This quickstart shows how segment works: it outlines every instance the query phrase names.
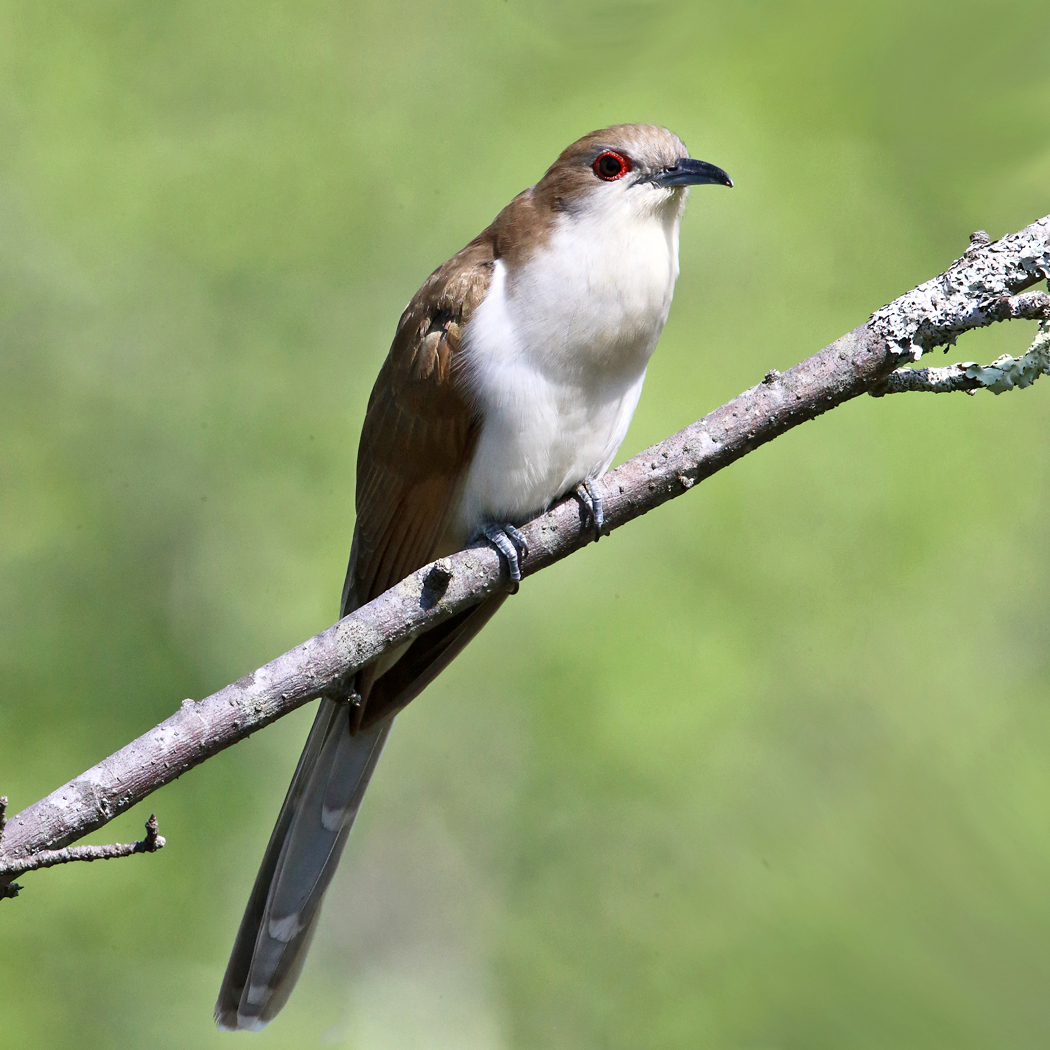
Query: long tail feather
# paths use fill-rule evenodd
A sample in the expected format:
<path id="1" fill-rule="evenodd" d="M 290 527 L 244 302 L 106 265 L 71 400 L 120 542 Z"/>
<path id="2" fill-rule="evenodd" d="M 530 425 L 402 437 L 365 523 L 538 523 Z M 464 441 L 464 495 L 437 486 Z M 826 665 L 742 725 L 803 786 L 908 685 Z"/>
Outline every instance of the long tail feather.
<path id="1" fill-rule="evenodd" d="M 259 1030 L 280 1011 L 297 982 L 324 897 L 396 713 L 428 684 L 470 640 L 506 599 L 499 593 L 415 641 L 395 664 L 371 683 L 361 682 L 361 692 L 367 695 L 363 727 L 354 737 L 350 733 L 350 707 L 326 700 L 322 701 L 272 835 L 243 917 L 215 1009 L 216 1025 L 225 1030 Z"/>
<path id="2" fill-rule="evenodd" d="M 243 918 L 215 1008 L 216 1025 L 225 1030 L 259 1030 L 282 1008 L 297 981 L 313 933 L 320 907 L 392 723 L 390 718 L 351 737 L 349 729 L 349 707 L 325 699 L 321 704 L 271 838 Z"/>

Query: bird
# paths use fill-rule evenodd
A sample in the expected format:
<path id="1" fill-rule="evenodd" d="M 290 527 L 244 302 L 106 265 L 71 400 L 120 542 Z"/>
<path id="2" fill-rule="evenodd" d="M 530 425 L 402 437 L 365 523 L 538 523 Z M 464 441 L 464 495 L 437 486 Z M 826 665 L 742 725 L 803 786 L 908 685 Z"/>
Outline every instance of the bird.
<path id="1" fill-rule="evenodd" d="M 367 404 L 357 459 L 356 520 L 339 615 L 345 616 L 430 562 L 484 539 L 498 550 L 507 570 L 508 587 L 357 672 L 347 691 L 350 699 L 322 699 L 249 898 L 216 1003 L 215 1020 L 220 1029 L 259 1030 L 275 1017 L 288 999 L 302 968 L 324 897 L 396 714 L 428 685 L 480 630 L 517 586 L 528 548 L 519 526 L 563 497 L 574 496 L 597 540 L 603 529 L 603 510 L 596 482 L 609 467 L 624 437 L 640 396 L 646 369 L 667 318 L 678 273 L 679 226 L 690 185 L 734 185 L 724 169 L 691 157 L 681 139 L 665 128 L 650 124 L 622 124 L 591 132 L 567 147 L 534 185 L 515 196 L 486 229 L 430 275 L 405 309 Z"/>

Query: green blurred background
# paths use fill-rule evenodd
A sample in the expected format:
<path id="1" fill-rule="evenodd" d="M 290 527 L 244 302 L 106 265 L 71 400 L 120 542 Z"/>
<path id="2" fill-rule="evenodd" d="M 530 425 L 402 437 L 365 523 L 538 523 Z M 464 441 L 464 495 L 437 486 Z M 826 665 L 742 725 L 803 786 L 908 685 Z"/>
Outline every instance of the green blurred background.
<path id="1" fill-rule="evenodd" d="M 202 697 L 329 624 L 335 614 L 352 530 L 355 445 L 366 399 L 402 307 L 428 272 L 472 237 L 573 138 L 609 122 L 660 121 L 734 176 L 735 191 L 695 190 L 684 223 L 679 291 L 623 456 L 673 432 L 776 368 L 790 367 L 962 253 L 970 231 L 1011 232 L 1050 211 L 1050 11 L 1045 2 L 806 3 L 505 0 L 355 4 L 315 0 L 1 0 L 0 36 L 0 787 L 17 811 L 168 715 L 184 696 Z M 399 723 L 369 794 L 296 995 L 256 1045 L 370 1050 L 1024 1048 L 1050 1045 L 1050 506 L 1050 382 L 1004 397 L 862 399 L 786 436 L 679 500 L 535 578 Z M 226 1046 L 210 1014 L 241 910 L 312 714 L 306 709 L 209 762 L 92 838 L 131 840 L 154 809 L 169 845 L 160 855 L 28 875 L 21 899 L 0 904 L 0 1046 L 105 1048 Z M 984 360 L 1026 348 L 1034 326 L 1018 323 L 966 338 L 956 357 Z"/>

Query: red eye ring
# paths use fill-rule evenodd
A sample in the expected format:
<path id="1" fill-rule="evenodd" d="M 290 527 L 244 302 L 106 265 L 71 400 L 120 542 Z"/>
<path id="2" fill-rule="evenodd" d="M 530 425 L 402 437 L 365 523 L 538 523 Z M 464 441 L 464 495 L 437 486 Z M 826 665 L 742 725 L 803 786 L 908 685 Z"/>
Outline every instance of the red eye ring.
<path id="1" fill-rule="evenodd" d="M 614 181 L 621 178 L 632 170 L 632 165 L 630 159 L 614 151 L 608 150 L 603 152 L 593 161 L 592 168 L 596 176 L 604 181 Z"/>

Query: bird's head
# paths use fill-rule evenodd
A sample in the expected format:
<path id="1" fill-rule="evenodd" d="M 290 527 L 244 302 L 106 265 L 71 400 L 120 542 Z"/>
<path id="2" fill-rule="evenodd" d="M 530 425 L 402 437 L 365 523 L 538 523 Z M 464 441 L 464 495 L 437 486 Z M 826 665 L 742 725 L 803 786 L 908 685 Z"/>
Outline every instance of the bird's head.
<path id="1" fill-rule="evenodd" d="M 703 184 L 734 185 L 727 173 L 711 163 L 691 158 L 683 142 L 666 128 L 645 124 L 625 124 L 611 127 L 590 133 L 566 148 L 532 191 L 555 211 L 579 213 L 611 209 L 625 209 L 640 216 L 680 213 L 689 186 Z"/>

